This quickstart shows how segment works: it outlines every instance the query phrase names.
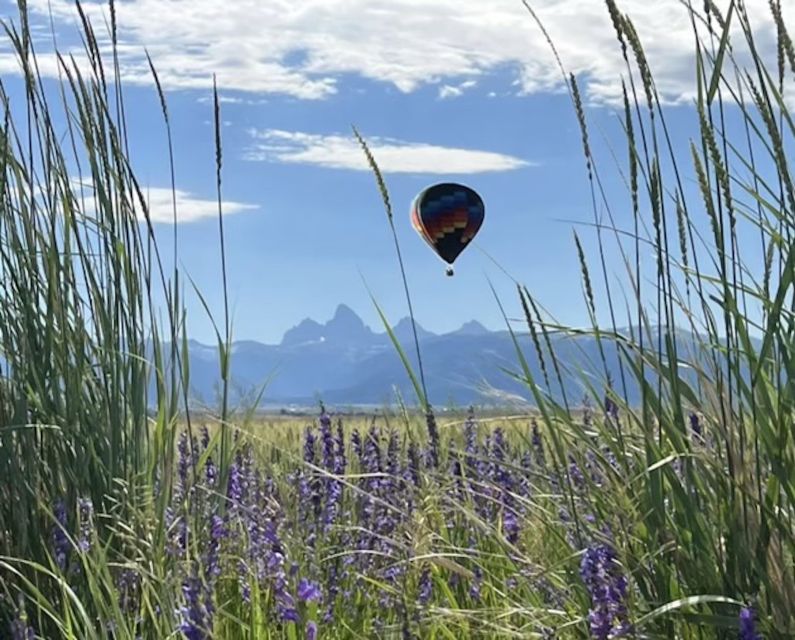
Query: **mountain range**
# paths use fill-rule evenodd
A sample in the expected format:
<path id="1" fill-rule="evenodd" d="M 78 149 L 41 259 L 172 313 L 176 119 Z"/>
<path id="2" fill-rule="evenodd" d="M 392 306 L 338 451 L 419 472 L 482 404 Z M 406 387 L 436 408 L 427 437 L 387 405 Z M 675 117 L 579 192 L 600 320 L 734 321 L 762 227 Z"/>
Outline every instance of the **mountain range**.
<path id="1" fill-rule="evenodd" d="M 234 342 L 231 352 L 231 389 L 234 402 L 250 401 L 265 384 L 262 400 L 266 406 L 313 405 L 319 400 L 335 406 L 378 405 L 394 403 L 398 394 L 409 404 L 416 403 L 416 398 L 409 377 L 388 334 L 373 331 L 348 306 L 340 305 L 331 319 L 324 323 L 307 318 L 286 332 L 280 344 L 275 345 L 249 341 Z M 429 400 L 436 407 L 478 405 L 532 404 L 532 395 L 526 384 L 517 380 L 516 375 L 521 369 L 513 339 L 508 331 L 490 331 L 473 319 L 454 332 L 438 335 L 416 325 Z M 587 393 L 582 380 L 583 372 L 597 390 L 603 387 L 605 378 L 597 341 L 591 336 L 551 336 L 552 346 L 562 366 L 561 377 L 569 402 L 579 403 Z M 189 340 L 191 396 L 200 404 L 214 404 L 218 394 L 220 369 L 217 348 Z M 393 332 L 418 375 L 416 352 L 410 319 L 404 318 L 393 327 Z M 529 335 L 526 330 L 516 334 L 528 367 L 537 381 L 543 381 L 544 372 Z M 608 370 L 615 380 L 618 372 L 618 358 L 615 346 L 605 343 L 603 347 Z M 627 390 L 630 402 L 637 401 L 638 390 L 630 385 Z M 559 384 L 553 383 L 553 395 L 562 396 Z M 547 361 L 547 374 L 556 377 Z"/>

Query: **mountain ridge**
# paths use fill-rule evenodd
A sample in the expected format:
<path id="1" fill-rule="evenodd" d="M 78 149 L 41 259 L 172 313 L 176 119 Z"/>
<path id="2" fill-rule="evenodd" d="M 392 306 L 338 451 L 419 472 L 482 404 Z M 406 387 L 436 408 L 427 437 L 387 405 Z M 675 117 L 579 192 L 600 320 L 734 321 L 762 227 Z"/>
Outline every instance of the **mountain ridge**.
<path id="1" fill-rule="evenodd" d="M 244 401 L 265 383 L 264 401 L 270 404 L 315 404 L 317 400 L 340 405 L 393 404 L 399 394 L 409 404 L 417 399 L 402 361 L 388 334 L 374 332 L 347 305 L 340 305 L 327 322 L 304 319 L 286 332 L 280 344 L 266 344 L 251 340 L 235 341 L 231 349 L 231 386 L 233 401 Z M 492 331 L 472 319 L 450 333 L 436 334 L 416 325 L 429 399 L 435 406 L 446 405 L 533 403 L 529 386 L 521 381 L 519 360 L 513 338 L 507 330 Z M 585 334 L 576 336 L 550 335 L 561 372 L 560 382 L 556 378 L 548 392 L 555 398 L 578 402 L 586 395 L 587 385 L 583 383 L 583 375 L 595 389 L 606 385 L 605 366 L 613 381 L 619 380 L 619 355 L 615 344 L 603 341 L 601 348 L 595 337 Z M 219 387 L 217 348 L 191 340 L 188 344 L 191 369 L 190 394 L 200 404 L 210 404 Z M 522 330 L 516 335 L 530 374 L 537 385 L 544 380 L 544 370 L 529 336 Z M 418 371 L 412 326 L 409 318 L 401 318 L 392 329 L 414 371 Z M 627 390 L 629 402 L 639 400 L 638 388 L 630 381 Z M 684 349 L 689 342 L 686 331 L 675 338 Z"/>

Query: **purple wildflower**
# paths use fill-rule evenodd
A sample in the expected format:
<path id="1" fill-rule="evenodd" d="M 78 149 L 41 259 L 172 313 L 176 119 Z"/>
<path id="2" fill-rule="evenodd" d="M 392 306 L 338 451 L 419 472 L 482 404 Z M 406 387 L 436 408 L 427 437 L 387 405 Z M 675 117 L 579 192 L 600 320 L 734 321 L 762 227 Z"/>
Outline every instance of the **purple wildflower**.
<path id="1" fill-rule="evenodd" d="M 208 582 L 212 583 L 217 577 L 221 575 L 220 558 L 220 550 L 222 539 L 226 537 L 227 533 L 224 519 L 214 513 L 211 517 L 210 533 L 207 545 L 206 554 L 203 562 Z"/>
<path id="2" fill-rule="evenodd" d="M 210 637 L 211 627 L 210 616 L 205 604 L 205 589 L 200 578 L 195 574 L 184 578 L 182 589 L 184 603 L 179 611 L 181 619 L 179 630 L 188 640 L 204 640 Z"/>
<path id="3" fill-rule="evenodd" d="M 340 590 L 339 577 L 339 567 L 340 563 L 339 558 L 332 560 L 327 574 L 326 591 L 326 596 L 325 600 L 326 610 L 324 614 L 324 622 L 331 623 L 334 618 L 334 610 L 337 596 Z M 355 556 L 351 555 L 347 557 L 353 560 Z"/>
<path id="4" fill-rule="evenodd" d="M 316 622 L 312 621 L 307 621 L 305 629 L 305 640 L 316 640 L 318 635 L 318 627 Z"/>
<path id="5" fill-rule="evenodd" d="M 361 437 L 358 430 L 354 429 L 351 434 L 351 443 L 352 449 L 357 458 L 361 458 L 363 453 L 362 448 L 362 444 Z"/>
<path id="6" fill-rule="evenodd" d="M 78 499 L 79 515 L 79 532 L 78 547 L 83 552 L 87 552 L 90 548 L 93 529 L 93 504 L 90 498 L 83 498 Z"/>
<path id="7" fill-rule="evenodd" d="M 141 580 L 137 571 L 125 567 L 118 575 L 115 580 L 115 585 L 120 597 L 120 608 L 126 613 L 131 613 L 137 610 L 139 597 Z"/>
<path id="8" fill-rule="evenodd" d="M 417 601 L 422 606 L 427 605 L 431 599 L 433 583 L 430 568 L 425 566 L 420 574 Z"/>
<path id="9" fill-rule="evenodd" d="M 619 418 L 619 408 L 613 397 L 613 391 L 612 376 L 608 375 L 604 398 L 604 409 L 606 417 L 615 421 Z"/>
<path id="10" fill-rule="evenodd" d="M 407 455 L 408 460 L 407 469 L 407 474 L 414 486 L 419 487 L 420 485 L 420 455 L 416 443 L 410 442 L 408 446 Z"/>
<path id="11" fill-rule="evenodd" d="M 296 593 L 299 599 L 304 602 L 319 602 L 322 598 L 322 592 L 319 586 L 315 583 L 305 578 L 302 578 L 299 583 Z"/>
<path id="12" fill-rule="evenodd" d="M 324 411 L 320 418 L 320 426 L 323 454 L 322 464 L 327 471 L 336 475 L 342 475 L 344 471 L 344 458 L 341 463 L 339 451 L 340 443 L 333 437 L 331 426 L 331 419 Z M 325 486 L 325 507 L 323 511 L 323 529 L 326 533 L 331 529 L 336 520 L 341 499 L 343 486 L 339 479 L 332 477 L 326 477 L 324 482 Z M 338 435 L 341 435 L 341 427 Z M 343 451 L 344 456 L 344 444 Z"/>
<path id="13" fill-rule="evenodd" d="M 472 599 L 476 601 L 476 602 L 480 600 L 481 595 L 482 577 L 482 572 L 480 567 L 475 567 L 473 574 L 473 578 L 470 584 L 469 590 L 469 594 Z"/>
<path id="14" fill-rule="evenodd" d="M 753 609 L 749 607 L 743 607 L 740 612 L 739 617 L 739 640 L 761 640 L 762 636 L 756 633 L 756 624 L 755 615 Z"/>
<path id="15" fill-rule="evenodd" d="M 527 449 L 522 455 L 520 463 L 522 470 L 519 483 L 519 490 L 524 497 L 531 495 L 533 489 L 531 472 L 533 467 L 531 451 Z"/>
<path id="16" fill-rule="evenodd" d="M 248 504 L 244 516 L 244 523 L 248 532 L 248 558 L 255 571 L 256 578 L 259 584 L 268 583 L 274 596 L 278 616 L 283 621 L 298 621 L 299 617 L 295 606 L 295 602 L 287 587 L 288 581 L 285 568 L 286 562 L 285 553 L 278 530 L 282 515 L 278 510 L 274 500 L 266 507 L 261 483 L 257 471 L 250 474 L 249 484 L 253 489 L 253 494 L 258 499 Z"/>
<path id="17" fill-rule="evenodd" d="M 28 617 L 25 609 L 23 597 L 20 594 L 18 606 L 15 608 L 14 617 L 11 622 L 10 627 L 11 636 L 9 640 L 34 640 L 36 636 L 34 628 L 29 623 Z"/>
<path id="18" fill-rule="evenodd" d="M 569 475 L 574 488 L 579 491 L 583 490 L 585 486 L 585 478 L 575 458 L 569 453 Z"/>
<path id="19" fill-rule="evenodd" d="M 338 419 L 335 440 L 336 451 L 335 468 L 335 473 L 344 475 L 347 465 L 344 434 L 342 421 Z"/>
<path id="20" fill-rule="evenodd" d="M 60 499 L 55 504 L 54 509 L 55 523 L 52 530 L 52 545 L 54 558 L 57 565 L 62 572 L 66 568 L 69 548 L 69 542 L 66 534 L 67 520 L 67 515 L 64 500 Z"/>
<path id="21" fill-rule="evenodd" d="M 329 471 L 333 470 L 335 466 L 335 444 L 332 431 L 331 418 L 324 410 L 321 414 L 319 421 L 320 425 L 320 430 L 322 445 L 322 463 L 324 468 Z"/>
<path id="22" fill-rule="evenodd" d="M 588 618 L 591 635 L 598 640 L 620 637 L 628 633 L 630 628 L 628 623 L 625 602 L 628 583 L 620 568 L 614 550 L 605 544 L 587 548 L 581 560 L 580 573 L 590 595 L 591 605 Z"/>
<path id="23" fill-rule="evenodd" d="M 426 422 L 429 439 L 429 446 L 427 462 L 428 466 L 434 469 L 439 467 L 439 435 L 434 413 L 429 409 L 426 415 Z"/>
<path id="24" fill-rule="evenodd" d="M 208 488 L 213 489 L 216 487 L 218 480 L 218 469 L 212 457 L 213 456 L 208 456 L 205 463 L 205 481 Z"/>
<path id="25" fill-rule="evenodd" d="M 471 476 L 475 466 L 475 459 L 477 455 L 477 423 L 475 422 L 473 409 L 471 408 L 464 426 L 465 436 L 465 446 L 467 473 Z"/>
<path id="26" fill-rule="evenodd" d="M 703 442 L 703 431 L 698 414 L 694 413 L 690 413 L 689 418 L 690 428 L 697 442 Z"/>
<path id="27" fill-rule="evenodd" d="M 193 461 L 188 441 L 188 436 L 186 432 L 181 431 L 178 441 L 178 468 L 177 485 L 175 489 L 174 498 L 176 502 L 181 502 L 187 496 L 187 489 L 189 482 L 189 472 L 193 465 Z"/>

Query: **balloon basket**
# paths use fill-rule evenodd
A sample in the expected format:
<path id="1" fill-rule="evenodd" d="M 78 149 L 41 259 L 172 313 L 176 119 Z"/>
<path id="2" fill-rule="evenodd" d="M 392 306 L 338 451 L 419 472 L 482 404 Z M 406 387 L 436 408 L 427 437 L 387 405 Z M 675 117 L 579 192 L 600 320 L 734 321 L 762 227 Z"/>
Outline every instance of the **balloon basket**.
<path id="1" fill-rule="evenodd" d="M 452 277 L 454 275 L 454 271 L 452 267 L 448 267 L 445 272 L 448 277 Z"/>

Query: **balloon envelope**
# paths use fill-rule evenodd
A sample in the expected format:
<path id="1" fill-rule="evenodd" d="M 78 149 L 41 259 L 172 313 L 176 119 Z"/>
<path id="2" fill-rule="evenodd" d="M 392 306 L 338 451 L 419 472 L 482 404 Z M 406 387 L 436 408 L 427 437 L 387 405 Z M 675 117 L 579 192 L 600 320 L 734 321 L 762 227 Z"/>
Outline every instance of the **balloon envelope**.
<path id="1" fill-rule="evenodd" d="M 415 229 L 446 263 L 451 265 L 478 232 L 484 220 L 485 208 L 481 197 L 471 188 L 455 183 L 439 183 L 426 188 L 415 197 L 411 207 L 411 221 Z"/>

